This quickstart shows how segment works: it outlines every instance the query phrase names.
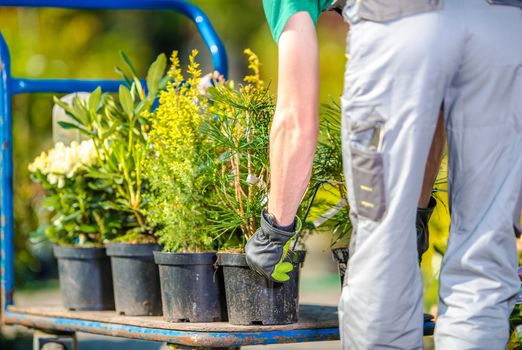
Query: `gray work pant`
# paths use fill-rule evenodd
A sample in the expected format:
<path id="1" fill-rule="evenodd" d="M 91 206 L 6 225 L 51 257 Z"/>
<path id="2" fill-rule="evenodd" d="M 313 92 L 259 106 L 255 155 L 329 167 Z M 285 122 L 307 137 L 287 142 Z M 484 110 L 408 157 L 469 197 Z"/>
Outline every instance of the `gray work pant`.
<path id="1" fill-rule="evenodd" d="M 449 151 L 449 178 L 451 229 L 448 246 L 441 268 L 439 312 L 435 334 L 437 349 L 503 349 L 508 339 L 508 319 L 520 284 L 516 273 L 517 258 L 513 233 L 513 214 L 518 194 L 521 190 L 522 164 L 522 11 L 516 7 L 490 5 L 480 0 L 446 0 L 443 9 L 380 23 L 357 19 L 344 10 L 351 23 L 343 105 L 343 144 L 349 196 L 356 233 L 352 237 L 347 283 L 343 289 L 339 310 L 343 349 L 420 349 L 423 345 L 423 301 L 421 276 L 417 261 L 415 215 L 427 156 L 432 140 L 440 106 L 444 102 Z"/>

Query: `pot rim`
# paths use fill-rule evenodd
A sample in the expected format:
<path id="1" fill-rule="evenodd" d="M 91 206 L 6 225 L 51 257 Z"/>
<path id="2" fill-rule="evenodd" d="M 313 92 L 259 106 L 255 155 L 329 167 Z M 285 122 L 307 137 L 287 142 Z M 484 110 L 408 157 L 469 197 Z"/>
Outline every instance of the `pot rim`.
<path id="1" fill-rule="evenodd" d="M 217 259 L 216 251 L 208 252 L 173 252 L 153 251 L 155 263 L 159 265 L 171 265 L 175 266 L 184 265 L 214 265 Z"/>
<path id="2" fill-rule="evenodd" d="M 59 259 L 99 259 L 107 257 L 105 247 L 81 247 L 69 246 L 53 245 L 53 252 L 55 257 Z"/>
<path id="3" fill-rule="evenodd" d="M 111 243 L 106 245 L 107 253 L 108 256 L 121 257 L 153 257 L 153 251 L 158 251 L 162 249 L 160 245 L 152 243 L 143 243 L 139 244 L 125 243 Z"/>
<path id="4" fill-rule="evenodd" d="M 218 265 L 223 266 L 249 267 L 246 261 L 246 257 L 245 253 L 218 253 L 218 257 L 217 261 Z M 301 264 L 304 262 L 306 254 L 306 250 L 300 250 L 298 251 L 290 251 L 288 257 L 291 257 L 293 264 Z M 292 258 L 291 254 L 293 256 L 293 260 Z"/>

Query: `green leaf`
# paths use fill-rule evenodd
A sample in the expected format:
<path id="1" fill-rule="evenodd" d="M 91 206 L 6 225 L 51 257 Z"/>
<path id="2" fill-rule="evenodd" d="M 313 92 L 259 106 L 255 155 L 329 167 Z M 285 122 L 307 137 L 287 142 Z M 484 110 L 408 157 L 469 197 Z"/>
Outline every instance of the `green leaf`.
<path id="1" fill-rule="evenodd" d="M 126 114 L 130 117 L 133 115 L 134 103 L 131 95 L 129 90 L 124 86 L 120 84 L 119 91 L 119 99 L 123 109 Z"/>
<path id="2" fill-rule="evenodd" d="M 109 174 L 101 172 L 96 171 L 92 171 L 85 175 L 88 176 L 86 177 L 97 179 L 112 179 L 117 175 L 113 174 Z"/>
<path id="3" fill-rule="evenodd" d="M 79 126 L 75 124 L 67 122 L 59 121 L 58 122 L 58 123 L 62 128 L 67 129 L 79 129 Z"/>
<path id="4" fill-rule="evenodd" d="M 111 202 L 105 201 L 100 203 L 100 207 L 105 210 L 108 210 L 113 208 L 114 206 L 115 205 Z"/>
<path id="5" fill-rule="evenodd" d="M 149 105 L 146 100 L 143 100 L 139 102 L 135 108 L 134 112 L 136 116 L 137 115 L 140 115 L 141 113 L 145 108 L 149 108 Z M 140 119 L 142 119 L 141 117 Z"/>
<path id="6" fill-rule="evenodd" d="M 173 80 L 172 79 L 169 75 L 165 75 L 161 80 L 159 83 L 158 88 L 158 89 L 162 90 L 165 89 L 169 81 Z"/>
<path id="7" fill-rule="evenodd" d="M 292 271 L 293 270 L 293 266 L 291 263 L 287 262 L 283 262 L 276 264 L 276 265 L 273 272 L 271 276 L 275 280 L 280 282 L 284 282 L 289 280 L 289 277 L 287 273 Z"/>
<path id="8" fill-rule="evenodd" d="M 130 87 L 132 83 L 131 79 L 118 67 L 115 67 L 115 71 L 123 78 L 127 85 L 128 86 Z"/>
<path id="9" fill-rule="evenodd" d="M 164 75 L 167 63 L 166 55 L 160 54 L 154 62 L 153 62 L 149 68 L 146 79 L 149 96 L 155 96 L 158 90 L 161 81 Z"/>
<path id="10" fill-rule="evenodd" d="M 96 227 L 92 225 L 89 225 L 83 224 L 81 225 L 80 226 L 80 230 L 84 233 L 96 233 L 98 231 Z"/>
<path id="11" fill-rule="evenodd" d="M 64 222 L 63 224 L 63 228 L 66 232 L 67 231 L 71 232 L 76 229 L 76 224 L 73 222 Z"/>
<path id="12" fill-rule="evenodd" d="M 83 124 L 81 120 L 76 117 L 75 112 L 71 107 L 71 106 L 63 101 L 62 101 L 55 96 L 54 99 L 54 103 L 60 107 L 65 110 L 67 116 L 71 117 L 72 119 L 76 121 L 80 124 Z"/>
<path id="13" fill-rule="evenodd" d="M 110 127 L 110 128 L 104 131 L 102 130 L 100 135 L 103 140 L 108 139 L 116 130 L 118 126 L 118 124 L 117 123 L 113 123 Z"/>
<path id="14" fill-rule="evenodd" d="M 94 134 L 80 127 L 79 126 L 78 130 L 80 133 L 92 139 L 94 136 Z"/>
<path id="15" fill-rule="evenodd" d="M 135 69 L 127 55 L 122 51 L 120 51 L 120 56 L 121 58 L 127 66 L 131 72 L 134 76 L 137 76 L 136 70 Z"/>
<path id="16" fill-rule="evenodd" d="M 89 124 L 89 120 L 88 113 L 86 105 L 82 99 L 77 95 L 75 95 L 73 99 L 72 106 L 72 110 L 70 114 L 71 117 L 76 120 L 82 125 L 87 125 Z"/>
<path id="17" fill-rule="evenodd" d="M 100 104 L 102 92 L 101 87 L 97 87 L 90 95 L 88 101 L 88 107 L 90 111 L 95 113 L 98 109 L 99 104 Z"/>
<path id="18" fill-rule="evenodd" d="M 82 134 L 90 138 L 94 137 L 93 136 L 93 134 L 87 130 L 76 124 L 67 122 L 59 121 L 58 122 L 58 123 L 62 128 L 67 129 L 73 129 L 77 130 Z"/>
<path id="19" fill-rule="evenodd" d="M 144 93 L 142 85 L 140 80 L 136 77 L 133 78 L 134 82 L 132 86 L 136 89 L 136 90 L 140 99 L 144 99 L 145 97 L 145 93 Z"/>
<path id="20" fill-rule="evenodd" d="M 67 103 L 61 100 L 56 96 L 54 96 L 53 99 L 54 103 L 62 108 L 67 112 L 69 113 L 73 113 L 73 112 L 70 105 Z"/>

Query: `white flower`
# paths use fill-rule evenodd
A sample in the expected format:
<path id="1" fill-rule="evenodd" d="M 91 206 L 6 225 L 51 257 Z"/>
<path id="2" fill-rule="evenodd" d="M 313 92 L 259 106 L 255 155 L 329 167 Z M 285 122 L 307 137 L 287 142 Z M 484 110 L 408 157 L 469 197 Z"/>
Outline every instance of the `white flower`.
<path id="1" fill-rule="evenodd" d="M 51 185 L 53 185 L 57 184 L 58 180 L 58 176 L 53 174 L 48 174 L 47 177 L 47 179 Z"/>
<path id="2" fill-rule="evenodd" d="M 55 148 L 49 151 L 49 157 L 50 165 L 49 169 L 51 173 L 56 174 L 64 175 L 68 173 L 72 169 L 71 155 L 70 148 L 65 147 L 63 143 L 60 142 L 55 145 Z M 74 140 L 71 144 L 72 148 L 75 143 Z"/>
<path id="3" fill-rule="evenodd" d="M 95 164 L 97 160 L 97 154 L 95 146 L 93 140 L 88 140 L 90 141 L 84 141 L 80 144 L 79 149 L 79 154 L 81 163 L 82 163 L 89 166 Z"/>
<path id="4" fill-rule="evenodd" d="M 53 221 L 53 224 L 56 228 L 61 229 L 62 227 L 62 222 L 63 216 L 60 215 L 58 218 Z"/>
<path id="5" fill-rule="evenodd" d="M 48 179 L 51 184 L 58 184 L 59 188 L 62 188 L 64 184 L 64 177 L 71 178 L 83 167 L 92 165 L 97 162 L 97 155 L 94 144 L 92 140 L 80 142 L 73 141 L 68 147 L 60 142 L 56 143 L 54 148 L 50 149 L 47 153 L 44 152 L 33 161 L 28 167 L 31 172 L 41 171 L 43 174 L 48 175 Z"/>
<path id="6" fill-rule="evenodd" d="M 47 171 L 49 161 L 46 153 L 42 152 L 38 157 L 37 156 L 33 162 L 34 163 L 29 164 L 28 169 L 30 172 L 34 173 L 38 171 L 40 171 L 45 174 Z"/>

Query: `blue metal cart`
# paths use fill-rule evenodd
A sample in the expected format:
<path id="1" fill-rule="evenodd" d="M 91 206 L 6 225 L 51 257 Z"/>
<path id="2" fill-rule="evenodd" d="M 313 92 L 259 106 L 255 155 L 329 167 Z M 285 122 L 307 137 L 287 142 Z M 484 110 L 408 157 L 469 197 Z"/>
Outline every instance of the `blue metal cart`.
<path id="1" fill-rule="evenodd" d="M 91 91 L 100 85 L 104 91 L 117 91 L 122 81 L 114 80 L 32 79 L 16 78 L 11 75 L 10 58 L 8 45 L 0 34 L 0 118 L 1 132 L 0 136 L 1 154 L 0 190 L 1 258 L 1 294 L 2 322 L 6 324 L 19 325 L 51 333 L 72 335 L 76 332 L 81 332 L 163 342 L 187 348 L 218 348 L 239 347 L 244 345 L 287 343 L 332 340 L 339 339 L 338 321 L 335 308 L 310 305 L 301 305 L 300 322 L 292 325 L 278 326 L 236 326 L 225 323 L 199 324 L 165 322 L 161 317 L 132 317 L 120 316 L 110 311 L 68 311 L 60 308 L 44 307 L 27 307 L 13 305 L 14 279 L 14 245 L 13 188 L 12 97 L 17 94 L 45 92 L 66 93 L 78 91 Z M 210 52 L 215 70 L 226 76 L 228 72 L 226 52 L 222 43 L 206 15 L 197 7 L 185 1 L 177 0 L 0 0 L 0 6 L 27 7 L 50 7 L 76 9 L 151 10 L 170 10 L 178 12 L 189 18 L 196 26 Z M 425 334 L 431 334 L 434 325 L 431 321 L 425 324 Z"/>

